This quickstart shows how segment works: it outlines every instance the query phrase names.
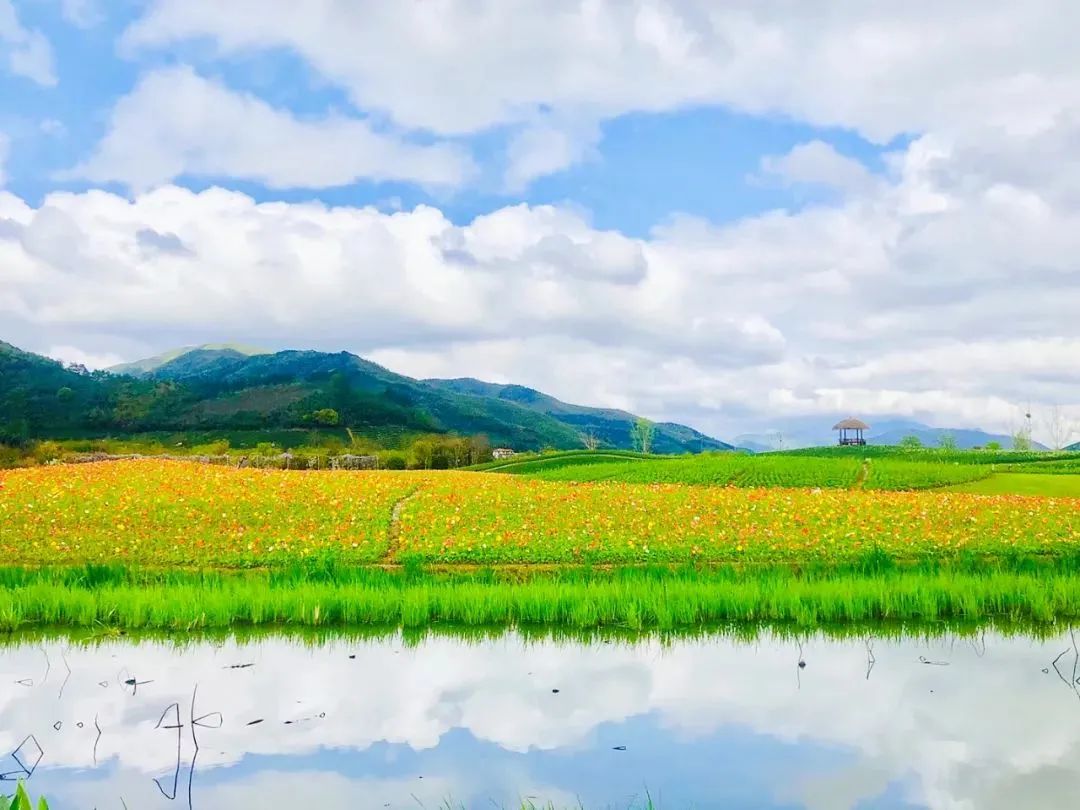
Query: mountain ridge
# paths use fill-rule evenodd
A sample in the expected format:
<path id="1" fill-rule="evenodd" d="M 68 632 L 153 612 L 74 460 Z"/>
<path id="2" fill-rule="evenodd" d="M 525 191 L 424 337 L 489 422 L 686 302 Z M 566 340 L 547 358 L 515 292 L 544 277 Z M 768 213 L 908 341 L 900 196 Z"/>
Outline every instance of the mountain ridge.
<path id="1" fill-rule="evenodd" d="M 104 370 L 112 374 L 129 375 L 137 375 L 151 372 L 165 364 L 196 351 L 216 352 L 238 356 L 249 356 L 271 353 L 267 350 L 240 344 L 216 343 L 211 343 L 172 349 L 152 357 L 108 367 Z"/>
<path id="2" fill-rule="evenodd" d="M 521 450 L 583 447 L 583 431 L 596 430 L 603 446 L 625 449 L 632 445 L 630 429 L 637 417 L 630 413 L 567 404 L 538 391 L 517 386 L 517 396 L 497 397 L 478 380 L 474 391 L 454 390 L 454 384 L 411 379 L 351 353 L 302 350 L 246 354 L 228 343 L 174 351 L 120 366 L 122 374 L 103 371 L 86 373 L 6 344 L 0 355 L 0 417 L 12 422 L 14 434 L 45 438 L 51 432 L 122 432 L 185 431 L 353 428 L 365 436 L 435 433 L 488 436 L 493 443 Z M 686 452 L 704 449 L 730 449 L 730 445 L 681 425 L 658 424 L 654 448 L 657 452 Z"/>
<path id="3" fill-rule="evenodd" d="M 429 385 L 466 394 L 477 394 L 509 401 L 538 412 L 546 414 L 578 429 L 580 433 L 590 435 L 598 441 L 617 445 L 620 440 L 628 439 L 631 427 L 638 417 L 628 411 L 570 404 L 535 389 L 515 384 L 488 383 L 474 378 L 467 377 L 449 379 L 429 378 L 421 381 Z M 653 448 L 658 452 L 670 452 L 666 447 L 676 445 L 698 452 L 709 450 L 732 451 L 735 447 L 686 426 L 669 422 L 656 422 Z"/>

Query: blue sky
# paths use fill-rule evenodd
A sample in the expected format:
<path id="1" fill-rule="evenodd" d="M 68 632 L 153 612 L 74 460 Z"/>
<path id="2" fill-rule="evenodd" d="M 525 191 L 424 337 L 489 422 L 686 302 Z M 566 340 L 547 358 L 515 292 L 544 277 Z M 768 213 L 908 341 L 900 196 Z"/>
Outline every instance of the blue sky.
<path id="1" fill-rule="evenodd" d="M 901 136 L 879 145 L 846 128 L 809 126 L 782 114 L 746 115 L 713 106 L 700 106 L 663 113 L 630 113 L 601 123 L 601 139 L 580 162 L 531 182 L 523 189 L 506 190 L 500 180 L 513 127 L 496 125 L 452 140 L 467 149 L 479 164 L 480 178 L 469 186 L 434 191 L 406 182 L 362 180 L 328 188 L 275 188 L 225 175 L 179 175 L 175 183 L 197 190 L 216 184 L 241 190 L 257 200 L 322 201 L 330 205 L 397 207 L 410 209 L 420 204 L 436 205 L 458 225 L 510 203 L 573 205 L 589 213 L 595 226 L 641 237 L 674 214 L 690 214 L 719 224 L 777 208 L 796 210 L 830 197 L 829 189 L 788 185 L 761 175 L 762 157 L 785 153 L 800 143 L 819 139 L 878 173 L 884 170 L 882 155 L 904 142 Z M 59 179 L 55 176 L 85 160 L 108 131 L 110 110 L 151 69 L 190 64 L 205 78 L 217 79 L 236 92 L 252 94 L 302 119 L 317 119 L 335 113 L 378 121 L 380 116 L 352 105 L 346 92 L 317 75 L 302 58 L 284 49 L 219 58 L 209 43 L 198 40 L 151 52 L 122 52 L 120 37 L 143 9 L 139 3 L 98 4 L 90 24 L 78 24 L 65 17 L 60 2 L 16 2 L 21 25 L 41 32 L 52 43 L 58 84 L 47 88 L 23 76 L 0 74 L 0 119 L 11 140 L 6 188 L 35 205 L 53 190 L 82 191 L 95 186 L 126 194 L 124 184 Z M 413 141 L 431 141 L 433 133 L 420 130 L 408 133 Z"/>
<path id="2" fill-rule="evenodd" d="M 354 351 L 412 376 L 471 376 L 530 385 L 569 401 L 627 408 L 658 419 L 677 418 L 722 438 L 850 414 L 1012 432 L 1029 403 L 1042 415 L 1059 405 L 1080 427 L 1080 397 L 1074 383 L 1080 300 L 1080 59 L 1069 33 L 1080 21 L 1080 7 L 1064 0 L 1029 7 L 993 0 L 975 10 L 962 2 L 796 4 L 773 0 L 443 0 L 439 3 L 296 3 L 291 0 L 0 0 L 0 312 L 6 341 L 95 368 L 206 341 Z"/>

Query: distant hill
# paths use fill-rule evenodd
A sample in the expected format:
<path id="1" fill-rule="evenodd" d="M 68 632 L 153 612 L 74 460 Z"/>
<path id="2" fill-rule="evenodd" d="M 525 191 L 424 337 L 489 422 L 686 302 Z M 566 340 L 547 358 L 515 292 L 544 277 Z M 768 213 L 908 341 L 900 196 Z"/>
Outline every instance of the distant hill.
<path id="1" fill-rule="evenodd" d="M 758 453 L 769 452 L 780 449 L 775 441 L 768 443 L 769 436 L 766 434 L 744 434 L 734 437 L 733 442 L 737 449 L 745 450 L 754 453 Z"/>
<path id="2" fill-rule="evenodd" d="M 905 437 L 915 436 L 926 446 L 932 447 L 938 445 L 943 437 L 947 435 L 952 437 L 960 449 L 970 449 L 976 447 L 984 447 L 991 442 L 997 442 L 1005 449 L 1012 449 L 1013 441 L 1011 436 L 989 433 L 978 429 L 948 428 L 936 428 L 923 426 L 919 428 L 896 429 L 868 436 L 868 443 L 876 445 L 898 445 Z M 1038 449 L 1047 449 L 1034 441 L 1032 446 Z"/>
<path id="3" fill-rule="evenodd" d="M 288 351 L 268 353 L 222 344 L 175 351 L 118 367 L 121 374 L 70 369 L 55 361 L 0 343 L 0 418 L 14 438 L 161 431 L 249 431 L 291 429 L 350 428 L 369 436 L 429 433 L 486 434 L 493 443 L 521 450 L 582 448 L 582 431 L 593 430 L 603 446 L 629 450 L 632 444 L 629 429 L 636 417 L 629 413 L 569 405 L 532 390 L 516 387 L 507 397 L 496 393 L 508 387 L 476 382 L 458 386 L 455 381 L 421 381 L 405 377 L 347 352 Z M 654 449 L 665 453 L 729 448 L 727 444 L 680 425 L 658 424 Z M 315 416 L 330 409 L 338 415 L 335 426 L 319 421 Z"/>
<path id="4" fill-rule="evenodd" d="M 109 373 L 125 375 L 139 375 L 149 373 L 170 362 L 197 352 L 202 356 L 214 355 L 224 357 L 238 358 L 269 353 L 265 350 L 238 344 L 204 344 L 199 346 L 178 348 L 153 357 L 129 363 L 120 364 L 106 369 Z"/>
<path id="5" fill-rule="evenodd" d="M 500 400 L 511 403 L 551 417 L 572 428 L 578 434 L 592 434 L 602 446 L 624 448 L 632 446 L 631 430 L 638 417 L 623 410 L 596 408 L 569 404 L 536 390 L 518 385 L 489 383 L 471 378 L 453 379 L 427 379 L 425 384 L 445 391 Z M 699 452 L 710 450 L 734 450 L 733 445 L 714 439 L 688 427 L 673 423 L 656 423 L 653 450 L 659 453 Z"/>
<path id="6" fill-rule="evenodd" d="M 934 427 L 918 421 L 900 417 L 868 418 L 871 428 L 866 437 L 870 445 L 895 445 L 908 436 L 915 436 L 926 446 L 937 446 L 943 435 L 950 434 L 959 448 L 985 447 L 987 443 L 996 441 L 1006 449 L 1012 448 L 1012 436 L 991 433 L 975 428 L 946 428 Z M 780 425 L 776 430 L 754 434 L 743 434 L 734 439 L 734 444 L 759 452 L 776 450 L 781 442 L 785 449 L 832 445 L 836 443 L 836 436 L 830 428 L 845 415 L 839 414 L 827 414 L 818 416 L 793 418 Z M 1036 449 L 1046 449 L 1043 445 L 1032 443 Z"/>
<path id="7" fill-rule="evenodd" d="M 118 386 L 101 373 L 85 374 L 69 369 L 57 361 L 18 349 L 10 344 L 0 341 L 0 442 L 16 442 L 52 431 L 72 428 L 91 422 L 107 408 L 114 399 Z"/>

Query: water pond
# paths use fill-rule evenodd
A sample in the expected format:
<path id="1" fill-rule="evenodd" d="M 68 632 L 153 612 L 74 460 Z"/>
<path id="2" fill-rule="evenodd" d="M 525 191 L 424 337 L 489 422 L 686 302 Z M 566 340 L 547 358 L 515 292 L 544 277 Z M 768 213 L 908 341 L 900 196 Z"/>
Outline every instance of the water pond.
<path id="1" fill-rule="evenodd" d="M 682 639 L 537 639 L 509 633 L 473 639 L 434 634 L 415 640 L 393 635 L 367 639 L 270 637 L 192 642 L 115 639 L 88 643 L 64 639 L 10 641 L 0 652 L 0 771 L 9 780 L 24 776 L 33 795 L 47 795 L 54 810 L 313 808 L 519 807 L 523 800 L 560 807 L 621 808 L 644 806 L 648 795 L 661 808 L 1006 808 L 1054 806 L 1080 792 L 1080 663 L 1069 631 L 1040 638 L 987 631 L 970 636 L 795 638 L 764 632 L 752 641 L 719 635 Z"/>

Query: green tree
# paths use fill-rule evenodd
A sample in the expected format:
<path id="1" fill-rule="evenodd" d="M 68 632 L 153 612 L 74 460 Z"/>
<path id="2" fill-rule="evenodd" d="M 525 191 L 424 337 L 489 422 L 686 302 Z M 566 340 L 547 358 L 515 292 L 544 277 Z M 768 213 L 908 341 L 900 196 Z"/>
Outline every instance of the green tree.
<path id="1" fill-rule="evenodd" d="M 913 450 L 922 448 L 923 444 L 917 435 L 909 435 L 902 438 L 899 443 L 899 447 L 909 450 Z"/>
<path id="2" fill-rule="evenodd" d="M 322 408 L 311 413 L 311 419 L 317 424 L 325 426 L 334 426 L 339 424 L 340 420 L 340 416 L 338 411 L 332 408 Z"/>
<path id="3" fill-rule="evenodd" d="M 1014 433 L 1012 440 L 1012 449 L 1018 451 L 1029 451 L 1033 448 L 1030 436 L 1024 428 Z"/>
<path id="4" fill-rule="evenodd" d="M 407 468 L 407 458 L 404 452 L 403 451 L 388 451 L 380 454 L 380 465 L 382 469 L 391 470 L 403 470 Z"/>
<path id="5" fill-rule="evenodd" d="M 958 446 L 954 436 L 950 433 L 941 433 L 938 438 L 938 445 L 940 449 L 947 451 L 954 451 L 958 449 Z"/>
<path id="6" fill-rule="evenodd" d="M 635 447 L 639 452 L 647 454 L 651 451 L 652 443 L 655 431 L 655 427 L 654 423 L 644 418 L 638 418 L 631 430 L 631 437 Z"/>
<path id="7" fill-rule="evenodd" d="M 491 443 L 487 435 L 483 434 L 479 434 L 472 437 L 469 441 L 469 453 L 468 464 L 477 464 L 486 462 L 492 460 L 492 448 Z"/>
<path id="8" fill-rule="evenodd" d="M 991 451 L 1001 451 L 1002 447 L 1001 443 L 997 441 L 991 441 L 986 443 L 985 449 Z"/>
<path id="9" fill-rule="evenodd" d="M 74 397 L 74 390 L 67 386 L 63 386 L 57 390 L 57 400 L 63 403 L 69 403 Z"/>

